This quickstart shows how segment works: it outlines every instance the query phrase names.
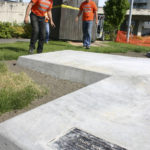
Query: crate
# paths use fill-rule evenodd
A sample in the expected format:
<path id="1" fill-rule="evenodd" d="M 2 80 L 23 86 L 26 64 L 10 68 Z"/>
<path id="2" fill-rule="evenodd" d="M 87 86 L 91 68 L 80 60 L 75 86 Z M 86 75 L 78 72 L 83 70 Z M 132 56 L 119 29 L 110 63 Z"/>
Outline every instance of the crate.
<path id="1" fill-rule="evenodd" d="M 53 20 L 56 26 L 56 28 L 51 28 L 51 32 L 50 36 L 52 39 L 59 40 L 65 40 L 78 41 L 82 41 L 82 36 L 83 38 L 82 31 L 82 18 L 80 15 L 79 23 L 75 22 L 75 19 L 79 11 L 79 9 L 78 9 L 80 5 L 83 1 L 84 0 L 57 0 L 55 1 L 54 2 L 52 11 L 53 19 Z M 93 26 L 92 37 L 92 41 L 95 41 L 96 39 L 96 26 L 94 22 Z M 98 0 L 95 0 L 96 4 L 98 4 Z"/>

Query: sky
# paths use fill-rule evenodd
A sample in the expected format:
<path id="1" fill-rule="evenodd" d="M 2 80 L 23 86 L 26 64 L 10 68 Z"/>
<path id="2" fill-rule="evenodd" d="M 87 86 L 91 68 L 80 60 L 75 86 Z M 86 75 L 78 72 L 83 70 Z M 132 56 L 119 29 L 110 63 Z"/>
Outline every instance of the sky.
<path id="1" fill-rule="evenodd" d="M 99 0 L 99 2 L 98 6 L 100 7 L 104 6 L 104 4 L 106 0 Z M 31 0 L 23 0 L 23 2 L 29 2 Z"/>
<path id="2" fill-rule="evenodd" d="M 99 4 L 98 5 L 99 7 L 103 7 L 105 3 L 106 0 L 99 0 Z"/>

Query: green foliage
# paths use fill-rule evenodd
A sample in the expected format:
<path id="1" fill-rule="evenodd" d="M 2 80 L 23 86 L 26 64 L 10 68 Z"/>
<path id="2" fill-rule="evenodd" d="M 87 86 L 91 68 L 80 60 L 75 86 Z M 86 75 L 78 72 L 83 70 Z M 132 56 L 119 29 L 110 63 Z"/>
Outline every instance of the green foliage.
<path id="1" fill-rule="evenodd" d="M 3 113 L 7 111 L 18 109 L 20 109 L 26 106 L 35 98 L 36 98 L 37 93 L 36 92 L 31 86 L 29 86 L 24 89 L 17 91 L 15 91 L 14 93 L 13 88 L 8 89 L 4 88 L 0 90 L 0 113 Z"/>
<path id="2" fill-rule="evenodd" d="M 129 9 L 129 4 L 128 0 L 108 0 L 107 2 L 106 0 L 106 5 L 104 6 L 105 18 L 105 19 L 108 23 L 109 24 L 113 27 L 115 28 L 113 29 L 119 29 L 119 28 L 121 24 L 124 20 L 124 18 L 126 14 L 127 9 Z"/>
<path id="3" fill-rule="evenodd" d="M 111 35 L 112 33 L 111 38 L 113 38 L 114 40 L 115 36 L 116 33 L 118 29 L 119 30 L 122 23 L 123 23 L 126 13 L 126 12 L 129 8 L 129 4 L 128 0 L 109 0 L 105 2 L 106 5 L 104 7 L 105 19 L 104 30 L 110 32 Z"/>
<path id="4" fill-rule="evenodd" d="M 21 26 L 14 26 L 12 27 L 13 29 L 12 37 L 19 38 L 19 37 L 23 37 L 24 31 L 23 27 Z"/>
<path id="5" fill-rule="evenodd" d="M 23 26 L 24 32 L 23 37 L 26 38 L 30 38 L 31 36 L 32 29 L 31 24 L 26 24 L 24 25 Z"/>
<path id="6" fill-rule="evenodd" d="M 0 114 L 8 111 L 16 109 L 20 109 L 26 106 L 31 103 L 34 99 L 39 97 L 42 96 L 47 93 L 47 91 L 46 89 L 39 86 L 32 81 L 25 73 L 21 73 L 17 74 L 4 70 L 3 72 L 1 69 L 0 76 Z M 4 67 L 4 64 L 3 65 Z"/>
<path id="7" fill-rule="evenodd" d="M 0 73 L 5 73 L 7 70 L 7 68 L 5 64 L 1 62 L 0 63 Z"/>
<path id="8" fill-rule="evenodd" d="M 1 28 L 0 33 L 0 38 L 30 38 L 31 34 L 31 25 L 29 24 L 23 24 L 21 25 L 14 22 L 13 24 L 12 24 L 8 22 L 0 22 L 0 30 Z"/>
<path id="9" fill-rule="evenodd" d="M 104 36 L 105 40 L 106 41 L 111 41 L 111 37 L 109 33 L 105 33 L 105 38 Z"/>
<path id="10" fill-rule="evenodd" d="M 106 20 L 104 23 L 105 39 L 107 41 L 111 41 L 115 38 L 114 35 L 115 37 L 114 33 L 114 29 L 111 24 L 109 24 Z"/>
<path id="11" fill-rule="evenodd" d="M 12 35 L 13 31 L 11 23 L 5 22 L 0 22 L 0 38 L 12 38 Z"/>

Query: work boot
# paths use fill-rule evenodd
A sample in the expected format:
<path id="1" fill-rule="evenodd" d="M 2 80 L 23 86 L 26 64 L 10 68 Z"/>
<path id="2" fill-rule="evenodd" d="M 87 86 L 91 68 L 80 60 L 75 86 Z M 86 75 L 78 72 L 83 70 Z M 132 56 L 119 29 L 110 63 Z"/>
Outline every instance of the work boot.
<path id="1" fill-rule="evenodd" d="M 90 49 L 90 46 L 86 46 L 86 49 Z"/>
<path id="2" fill-rule="evenodd" d="M 150 58 L 150 52 L 147 52 L 146 56 L 149 58 Z"/>
<path id="3" fill-rule="evenodd" d="M 33 54 L 34 52 L 33 53 L 34 49 L 32 48 L 29 49 L 29 54 Z"/>
<path id="4" fill-rule="evenodd" d="M 83 45 L 83 48 L 86 48 L 86 45 Z"/>

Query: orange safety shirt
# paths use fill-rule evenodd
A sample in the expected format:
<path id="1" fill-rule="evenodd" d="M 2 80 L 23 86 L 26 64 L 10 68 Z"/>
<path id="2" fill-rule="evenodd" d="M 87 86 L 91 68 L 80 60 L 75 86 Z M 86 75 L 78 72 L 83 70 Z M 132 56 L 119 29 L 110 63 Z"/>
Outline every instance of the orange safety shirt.
<path id="1" fill-rule="evenodd" d="M 32 0 L 32 1 L 34 4 L 32 8 L 31 9 L 32 12 L 38 16 L 42 16 L 41 17 L 45 16 L 45 13 L 51 9 L 53 4 L 53 1 L 51 0 Z"/>
<path id="2" fill-rule="evenodd" d="M 97 7 L 94 1 L 91 0 L 88 2 L 85 1 L 81 3 L 80 8 L 80 9 L 83 13 L 82 20 L 85 21 L 89 21 L 94 20 L 94 13 L 97 11 Z"/>

